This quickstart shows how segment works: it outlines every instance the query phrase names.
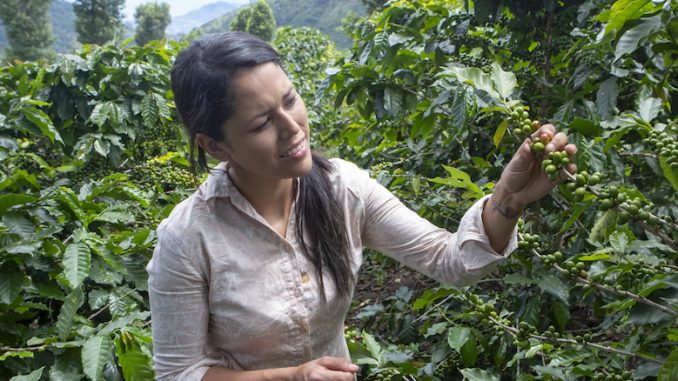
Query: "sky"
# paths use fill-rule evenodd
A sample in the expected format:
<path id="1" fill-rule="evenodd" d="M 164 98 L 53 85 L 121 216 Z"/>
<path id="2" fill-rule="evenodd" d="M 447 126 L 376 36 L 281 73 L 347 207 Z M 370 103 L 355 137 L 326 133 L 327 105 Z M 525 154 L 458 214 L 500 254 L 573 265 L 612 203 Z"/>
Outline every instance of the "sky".
<path id="1" fill-rule="evenodd" d="M 158 2 L 167 2 L 170 6 L 170 14 L 174 17 L 182 15 L 208 4 L 222 1 L 237 4 L 249 3 L 249 0 L 158 0 Z M 131 21 L 134 17 L 134 13 L 137 6 L 144 3 L 154 2 L 156 0 L 126 0 L 124 10 L 123 9 L 124 18 Z M 66 0 L 72 2 L 75 0 Z"/>

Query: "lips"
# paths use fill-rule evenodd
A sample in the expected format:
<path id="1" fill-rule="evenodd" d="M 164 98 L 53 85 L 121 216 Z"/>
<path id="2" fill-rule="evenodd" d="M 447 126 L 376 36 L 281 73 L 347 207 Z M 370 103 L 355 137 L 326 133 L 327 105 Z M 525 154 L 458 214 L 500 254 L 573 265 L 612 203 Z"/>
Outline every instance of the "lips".
<path id="1" fill-rule="evenodd" d="M 306 144 L 306 140 L 304 138 L 302 141 L 296 144 L 291 148 L 279 157 L 284 158 L 292 156 L 305 149 Z"/>

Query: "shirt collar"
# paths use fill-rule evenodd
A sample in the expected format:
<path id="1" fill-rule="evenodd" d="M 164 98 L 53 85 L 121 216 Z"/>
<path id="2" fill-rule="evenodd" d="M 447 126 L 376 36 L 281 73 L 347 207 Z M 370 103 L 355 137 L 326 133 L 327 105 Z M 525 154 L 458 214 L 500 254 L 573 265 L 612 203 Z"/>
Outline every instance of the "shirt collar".
<path id="1" fill-rule="evenodd" d="M 242 197 L 242 195 L 233 182 L 228 174 L 228 169 L 229 165 L 228 162 L 221 162 L 209 173 L 205 185 L 205 191 L 204 195 L 205 201 L 209 201 L 214 198 L 237 198 Z M 295 178 L 296 188 L 298 190 L 300 180 L 300 178 Z M 298 197 L 298 191 L 295 193 L 295 202 Z"/>
<path id="2" fill-rule="evenodd" d="M 231 180 L 227 173 L 228 167 L 228 162 L 220 162 L 214 169 L 210 171 L 207 178 L 204 196 L 206 201 L 216 198 L 222 197 L 229 198 L 240 194 L 234 183 Z"/>

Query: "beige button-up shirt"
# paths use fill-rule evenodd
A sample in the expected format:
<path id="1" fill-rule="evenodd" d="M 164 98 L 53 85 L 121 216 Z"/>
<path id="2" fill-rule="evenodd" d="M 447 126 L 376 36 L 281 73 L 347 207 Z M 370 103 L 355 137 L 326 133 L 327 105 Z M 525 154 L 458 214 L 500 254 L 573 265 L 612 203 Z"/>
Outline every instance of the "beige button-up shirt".
<path id="1" fill-rule="evenodd" d="M 222 164 L 192 196 L 180 203 L 158 227 L 158 241 L 153 257 L 148 266 L 155 367 L 158 379 L 199 381 L 211 365 L 243 370 L 295 366 L 322 356 L 349 357 L 343 333 L 345 316 L 352 300 L 337 295 L 331 280 L 325 282 L 327 305 L 321 305 L 314 267 L 304 255 L 295 236 L 295 218 L 292 212 L 287 229 L 287 237 L 283 237 L 262 218 L 231 182 Z M 493 250 L 484 231 L 481 215 L 484 199 L 479 200 L 465 214 L 456 233 L 436 227 L 406 207 L 386 189 L 353 164 L 332 158 L 336 171 L 330 176 L 339 202 L 343 206 L 353 264 L 352 270 L 356 275 L 363 261 L 362 247 L 373 248 L 441 282 L 461 286 L 473 283 L 493 269 L 496 264 L 516 247 L 516 231 L 501 256 Z"/>

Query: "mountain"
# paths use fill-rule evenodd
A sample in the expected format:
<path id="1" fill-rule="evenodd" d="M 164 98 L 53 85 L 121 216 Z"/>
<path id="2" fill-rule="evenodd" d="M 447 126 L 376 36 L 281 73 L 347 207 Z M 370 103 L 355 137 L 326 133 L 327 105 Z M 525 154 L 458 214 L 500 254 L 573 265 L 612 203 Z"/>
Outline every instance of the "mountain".
<path id="1" fill-rule="evenodd" d="M 363 3 L 359 0 L 268 0 L 274 14 L 278 26 L 291 26 L 295 27 L 306 26 L 313 27 L 330 36 L 340 49 L 347 49 L 351 47 L 352 43 L 350 38 L 345 32 L 337 30 L 342 26 L 342 19 L 352 13 L 358 16 L 365 16 L 367 11 Z"/>
<path id="2" fill-rule="evenodd" d="M 173 18 L 167 29 L 167 35 L 171 36 L 183 34 L 187 33 L 195 28 L 205 24 L 226 13 L 240 7 L 240 5 L 227 2 L 217 2 L 215 3 L 211 3 L 189 13 Z"/>
<path id="3" fill-rule="evenodd" d="M 340 49 L 348 49 L 352 44 L 349 35 L 337 29 L 342 26 L 342 19 L 352 13 L 358 16 L 365 16 L 368 12 L 360 0 L 268 0 L 273 11 L 277 26 L 290 26 L 297 27 L 306 26 L 315 28 L 330 36 Z M 232 10 L 201 26 L 203 33 L 214 33 L 228 31 L 230 22 L 238 10 Z"/>
<path id="4" fill-rule="evenodd" d="M 56 39 L 53 45 L 54 50 L 58 52 L 70 52 L 76 46 L 75 17 L 72 4 L 64 0 L 53 0 L 50 6 L 50 10 L 52 29 Z M 4 25 L 0 19 L 0 56 L 8 45 L 7 37 L 6 37 Z"/>

